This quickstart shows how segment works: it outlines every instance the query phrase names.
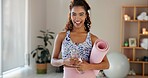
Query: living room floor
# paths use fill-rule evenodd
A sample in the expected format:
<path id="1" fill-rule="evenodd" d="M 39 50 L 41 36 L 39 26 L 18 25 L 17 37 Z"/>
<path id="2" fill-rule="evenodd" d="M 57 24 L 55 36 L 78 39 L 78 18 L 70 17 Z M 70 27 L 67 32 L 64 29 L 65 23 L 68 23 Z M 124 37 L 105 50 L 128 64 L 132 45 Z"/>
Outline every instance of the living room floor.
<path id="1" fill-rule="evenodd" d="M 37 74 L 35 73 L 37 72 L 33 71 L 30 67 L 23 67 L 21 68 L 16 70 L 12 72 L 6 73 L 3 75 L 4 76 L 0 78 L 62 78 L 63 77 L 63 73 L 49 72 L 48 73 L 43 75 Z M 148 75 L 147 77 L 135 76 L 129 76 L 125 78 L 148 78 Z M 105 77 L 101 77 L 102 78 L 107 78 Z M 101 78 L 99 77 L 97 77 L 97 78 Z"/>

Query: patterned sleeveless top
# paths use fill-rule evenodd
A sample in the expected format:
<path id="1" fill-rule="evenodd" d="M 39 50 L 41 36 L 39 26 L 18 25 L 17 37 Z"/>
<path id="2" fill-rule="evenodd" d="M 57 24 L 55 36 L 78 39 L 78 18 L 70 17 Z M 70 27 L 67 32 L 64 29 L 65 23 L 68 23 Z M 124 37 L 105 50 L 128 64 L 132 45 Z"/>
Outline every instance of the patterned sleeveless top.
<path id="1" fill-rule="evenodd" d="M 73 42 L 72 41 L 70 37 L 70 31 L 67 31 L 66 34 L 66 36 L 62 43 L 62 50 L 61 48 L 62 55 L 62 59 L 70 58 L 71 56 L 72 51 L 74 50 L 78 52 L 78 56 L 82 57 L 80 58 L 86 61 L 89 61 L 90 55 L 92 48 L 92 44 L 90 35 L 89 31 L 88 33 L 85 41 L 81 43 L 77 44 L 76 44 Z"/>

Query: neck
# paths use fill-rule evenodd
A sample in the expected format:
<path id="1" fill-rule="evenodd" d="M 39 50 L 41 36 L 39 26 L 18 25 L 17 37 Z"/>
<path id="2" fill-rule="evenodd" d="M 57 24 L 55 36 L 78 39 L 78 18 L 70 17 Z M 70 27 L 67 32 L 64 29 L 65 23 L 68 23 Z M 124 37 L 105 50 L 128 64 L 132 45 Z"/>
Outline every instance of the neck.
<path id="1" fill-rule="evenodd" d="M 76 28 L 74 27 L 72 31 L 73 32 L 86 32 L 84 28 L 84 26 L 79 27 L 81 28 Z"/>
<path id="2" fill-rule="evenodd" d="M 77 29 L 75 28 L 71 31 L 74 32 L 86 32 L 84 28 L 82 29 Z"/>

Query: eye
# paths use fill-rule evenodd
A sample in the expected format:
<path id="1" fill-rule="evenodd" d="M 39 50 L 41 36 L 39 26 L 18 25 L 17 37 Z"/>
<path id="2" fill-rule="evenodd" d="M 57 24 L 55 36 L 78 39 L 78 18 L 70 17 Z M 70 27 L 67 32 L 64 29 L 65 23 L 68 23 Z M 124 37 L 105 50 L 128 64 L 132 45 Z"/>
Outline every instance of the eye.
<path id="1" fill-rule="evenodd" d="M 76 16 L 76 13 L 72 12 L 71 15 L 72 16 Z"/>
<path id="2" fill-rule="evenodd" d="M 78 15 L 83 16 L 84 16 L 84 13 L 83 12 Z"/>

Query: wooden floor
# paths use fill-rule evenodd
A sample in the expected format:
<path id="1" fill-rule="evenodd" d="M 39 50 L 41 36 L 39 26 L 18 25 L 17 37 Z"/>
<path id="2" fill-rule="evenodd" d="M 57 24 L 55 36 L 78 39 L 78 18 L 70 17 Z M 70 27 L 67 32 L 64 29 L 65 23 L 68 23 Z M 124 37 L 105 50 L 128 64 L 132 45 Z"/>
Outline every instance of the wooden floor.
<path id="1" fill-rule="evenodd" d="M 37 74 L 36 73 L 35 71 L 28 67 L 26 68 L 26 67 L 21 69 L 14 71 L 16 72 L 10 72 L 3 75 L 4 76 L 0 78 L 62 78 L 63 77 L 63 73 L 49 72 L 48 73 L 48 74 L 41 75 Z M 148 75 L 147 77 L 137 76 L 129 76 L 125 78 L 148 78 Z M 99 78 L 101 77 L 97 77 L 95 78 Z M 105 78 L 107 77 L 103 77 L 101 78 Z"/>
<path id="2" fill-rule="evenodd" d="M 148 78 L 148 76 L 129 76 L 126 78 Z"/>

